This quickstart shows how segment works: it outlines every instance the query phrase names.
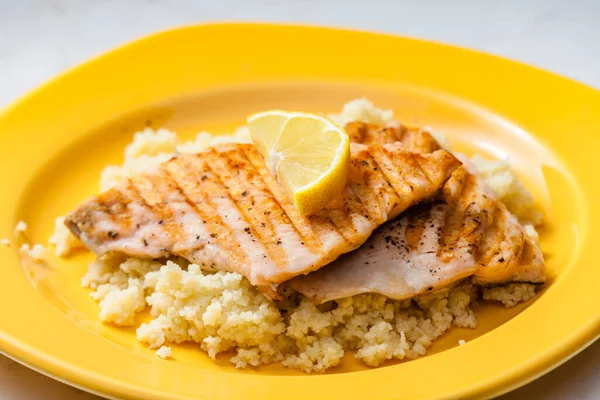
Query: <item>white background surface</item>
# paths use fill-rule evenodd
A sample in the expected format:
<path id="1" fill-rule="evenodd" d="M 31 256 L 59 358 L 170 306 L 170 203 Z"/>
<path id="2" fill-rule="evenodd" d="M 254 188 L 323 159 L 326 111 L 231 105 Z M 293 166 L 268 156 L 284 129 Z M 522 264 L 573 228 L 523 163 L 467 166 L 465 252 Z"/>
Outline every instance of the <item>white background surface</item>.
<path id="1" fill-rule="evenodd" d="M 570 77 L 600 89 L 600 1 L 591 0 L 549 1 L 456 0 L 452 1 L 348 0 L 188 0 L 120 0 L 0 0 L 0 108 L 63 70 L 136 37 L 178 25 L 222 20 L 280 21 L 328 25 L 373 30 L 418 37 L 465 46 L 523 61 Z M 600 399 L 600 341 L 555 371 L 517 391 L 507 395 L 504 399 Z M 87 399 L 96 398 L 42 376 L 0 356 L 0 399 Z"/>

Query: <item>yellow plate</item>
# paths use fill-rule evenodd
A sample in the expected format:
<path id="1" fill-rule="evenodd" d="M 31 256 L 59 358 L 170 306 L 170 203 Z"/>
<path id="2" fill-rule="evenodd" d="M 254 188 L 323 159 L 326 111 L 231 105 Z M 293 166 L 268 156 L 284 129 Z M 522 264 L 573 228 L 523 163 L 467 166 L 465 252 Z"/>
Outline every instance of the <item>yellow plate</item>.
<path id="1" fill-rule="evenodd" d="M 521 64 L 454 47 L 379 34 L 310 27 L 251 24 L 216 24 L 178 29 L 154 35 L 122 47 L 70 71 L 16 103 L 0 116 L 0 178 L 4 187 L 0 201 L 0 237 L 9 237 L 18 219 L 29 222 L 28 241 L 46 243 L 54 219 L 96 191 L 100 172 L 105 163 L 119 163 L 123 146 L 131 139 L 131 133 L 147 124 L 169 127 L 189 136 L 201 128 L 225 134 L 254 112 L 273 108 L 325 112 L 334 111 L 351 98 L 366 96 L 382 107 L 392 107 L 403 121 L 429 125 L 448 134 L 460 150 L 498 156 L 506 154 L 548 211 L 551 221 L 542 236 L 551 278 L 547 289 L 531 304 L 511 310 L 485 305 L 477 310 L 480 326 L 477 330 L 454 329 L 431 348 L 429 357 L 368 370 L 349 357 L 329 374 L 308 376 L 276 366 L 237 372 L 224 358 L 214 363 L 194 345 L 174 348 L 175 360 L 163 361 L 135 340 L 135 332 L 102 325 L 97 318 L 98 308 L 79 283 L 91 255 L 82 253 L 64 261 L 51 258 L 47 267 L 21 263 L 14 248 L 0 248 L 2 275 L 0 281 L 0 349 L 9 356 L 55 378 L 106 396 L 153 399 L 302 399 L 313 398 L 370 399 L 486 397 L 510 390 L 550 370 L 592 342 L 600 332 L 600 273 L 596 252 L 600 237 L 600 193 L 597 175 L 600 165 L 600 93 L 578 83 Z M 467 345 L 456 347 L 457 339 L 467 339 Z"/>

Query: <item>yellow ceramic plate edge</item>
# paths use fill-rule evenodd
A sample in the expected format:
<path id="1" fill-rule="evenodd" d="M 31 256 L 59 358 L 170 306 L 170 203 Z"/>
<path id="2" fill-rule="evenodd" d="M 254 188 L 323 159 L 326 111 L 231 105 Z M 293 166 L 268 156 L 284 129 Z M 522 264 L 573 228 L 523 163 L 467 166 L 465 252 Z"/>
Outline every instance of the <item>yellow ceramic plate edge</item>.
<path id="1" fill-rule="evenodd" d="M 449 396 L 472 395 L 476 393 L 488 396 L 514 388 L 532 378 L 537 374 L 545 372 L 593 341 L 598 336 L 599 319 L 597 313 L 594 318 L 589 320 L 587 324 L 572 332 L 571 336 L 553 348 L 539 354 L 539 357 L 523 364 L 502 376 L 496 377 L 490 382 L 485 382 L 479 385 L 464 386 L 463 390 L 445 394 Z M 130 387 L 116 388 L 101 387 L 101 383 L 110 383 L 103 377 L 92 377 L 84 371 L 78 371 L 76 366 L 62 364 L 55 359 L 49 359 L 31 349 L 16 339 L 7 337 L 3 332 L 0 336 L 4 351 L 8 354 L 48 374 L 63 378 L 74 384 L 83 386 L 104 393 L 116 393 L 127 396 L 133 396 L 143 394 L 143 389 Z M 243 27 L 247 29 L 266 30 L 295 30 L 313 34 L 317 31 L 324 35 L 334 33 L 341 34 L 364 35 L 373 38 L 381 35 L 323 28 L 274 25 L 227 24 L 223 25 L 204 25 L 208 29 L 224 30 Z M 81 71 L 81 67 L 77 67 L 51 82 L 41 87 L 9 108 L 0 117 L 5 117 L 39 93 L 49 89 L 71 74 Z M 202 29 L 197 27 L 164 32 L 132 43 L 115 51 L 119 52 L 127 50 L 130 46 L 155 39 L 160 36 L 182 31 L 186 29 Z M 427 46 L 441 46 L 447 49 L 452 49 L 448 46 L 434 45 L 407 39 L 394 38 L 397 40 L 407 40 Z M 113 52 L 85 64 L 90 65 L 114 54 Z M 474 52 L 469 52 L 471 57 L 491 57 Z M 598 222 L 596 214 L 597 210 L 593 210 L 593 218 L 589 218 L 591 223 Z M 568 82 L 568 85 L 577 85 L 584 91 L 592 90 L 573 82 Z M 506 65 L 519 65 L 512 62 L 502 61 Z M 521 65 L 517 68 L 534 70 L 532 68 Z M 555 77 L 556 80 L 562 80 L 566 84 L 564 78 Z M 537 73 L 550 75 L 537 69 Z M 384 36 L 389 39 L 394 37 Z"/>

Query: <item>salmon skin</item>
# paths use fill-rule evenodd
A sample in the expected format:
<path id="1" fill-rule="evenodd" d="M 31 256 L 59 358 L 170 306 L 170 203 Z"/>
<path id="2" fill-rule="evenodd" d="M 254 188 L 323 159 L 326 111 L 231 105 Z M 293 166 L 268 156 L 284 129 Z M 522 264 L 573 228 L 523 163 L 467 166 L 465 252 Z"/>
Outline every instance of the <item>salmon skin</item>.
<path id="1" fill-rule="evenodd" d="M 89 249 L 99 255 L 116 253 L 139 258 L 164 258 L 179 256 L 199 265 L 202 269 L 233 271 L 240 273 L 271 299 L 279 298 L 277 288 L 280 283 L 318 269 L 362 245 L 379 225 L 395 218 L 407 208 L 435 195 L 461 163 L 448 151 L 441 149 L 428 153 L 408 151 L 402 143 L 364 145 L 352 143 L 351 169 L 345 190 L 328 207 L 311 216 L 300 215 L 256 148 L 250 144 L 221 144 L 196 154 L 179 155 L 146 172 L 128 179 L 117 186 L 84 202 L 65 219 L 66 225 Z"/>
<path id="2" fill-rule="evenodd" d="M 545 279 L 545 267 L 542 254 L 537 244 L 526 235 L 524 229 L 477 173 L 476 169 L 466 157 L 458 155 L 463 165 L 456 169 L 435 201 L 414 206 L 398 218 L 383 225 L 357 250 L 342 256 L 328 266 L 304 276 L 296 277 L 287 283 L 290 287 L 318 303 L 364 293 L 379 293 L 394 299 L 409 298 L 451 285 L 469 276 L 475 284 L 490 285 L 512 282 L 544 283 Z M 441 147 L 427 131 L 397 126 L 382 128 L 371 124 L 351 123 L 346 128 L 352 139 L 371 144 L 396 142 L 408 149 L 426 154 L 437 150 Z"/>

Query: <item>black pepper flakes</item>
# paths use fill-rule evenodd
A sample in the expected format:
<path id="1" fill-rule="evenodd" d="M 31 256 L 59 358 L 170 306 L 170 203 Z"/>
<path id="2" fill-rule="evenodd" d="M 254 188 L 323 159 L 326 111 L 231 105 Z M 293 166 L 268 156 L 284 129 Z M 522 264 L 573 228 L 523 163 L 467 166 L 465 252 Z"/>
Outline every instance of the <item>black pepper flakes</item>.
<path id="1" fill-rule="evenodd" d="M 163 224 L 163 220 L 161 220 L 163 219 L 159 220 L 158 224 L 161 225 Z"/>
<path id="2" fill-rule="evenodd" d="M 216 238 L 217 236 L 217 234 L 213 233 L 214 234 L 210 234 L 210 235 L 212 238 Z"/>
<path id="3" fill-rule="evenodd" d="M 247 196 L 247 191 L 244 191 L 240 194 L 244 197 Z"/>
<path id="4" fill-rule="evenodd" d="M 107 234 L 109 238 L 113 239 L 117 237 L 118 236 L 118 232 L 109 231 Z"/>
<path id="5" fill-rule="evenodd" d="M 276 243 L 276 245 L 280 245 L 282 243 L 281 240 L 278 240 Z"/>

